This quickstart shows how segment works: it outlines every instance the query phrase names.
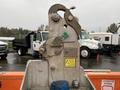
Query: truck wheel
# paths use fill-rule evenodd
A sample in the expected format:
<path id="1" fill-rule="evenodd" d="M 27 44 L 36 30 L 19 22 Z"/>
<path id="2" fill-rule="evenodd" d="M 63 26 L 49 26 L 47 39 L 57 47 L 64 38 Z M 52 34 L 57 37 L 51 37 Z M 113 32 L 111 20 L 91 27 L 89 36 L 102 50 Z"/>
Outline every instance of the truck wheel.
<path id="1" fill-rule="evenodd" d="M 1 59 L 6 59 L 7 55 L 6 53 L 5 55 L 1 56 Z"/>
<path id="2" fill-rule="evenodd" d="M 27 50 L 28 49 L 20 48 L 17 50 L 18 55 L 21 56 L 26 54 Z"/>
<path id="3" fill-rule="evenodd" d="M 90 50 L 86 47 L 81 47 L 80 50 L 80 56 L 83 58 L 89 58 L 90 56 Z"/>
<path id="4" fill-rule="evenodd" d="M 23 51 L 20 47 L 17 51 L 18 55 L 21 56 L 23 55 Z"/>

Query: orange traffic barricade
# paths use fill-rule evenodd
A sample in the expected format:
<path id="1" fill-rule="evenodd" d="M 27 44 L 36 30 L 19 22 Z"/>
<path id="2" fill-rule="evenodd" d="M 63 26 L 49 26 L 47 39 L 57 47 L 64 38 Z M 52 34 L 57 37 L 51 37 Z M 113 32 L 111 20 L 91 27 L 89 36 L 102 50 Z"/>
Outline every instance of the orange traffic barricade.
<path id="1" fill-rule="evenodd" d="M 120 72 L 86 72 L 86 74 L 89 80 L 93 86 L 94 86 L 95 90 L 120 90 Z"/>
<path id="2" fill-rule="evenodd" d="M 0 72 L 0 90 L 20 90 L 21 83 L 23 78 L 24 72 Z"/>

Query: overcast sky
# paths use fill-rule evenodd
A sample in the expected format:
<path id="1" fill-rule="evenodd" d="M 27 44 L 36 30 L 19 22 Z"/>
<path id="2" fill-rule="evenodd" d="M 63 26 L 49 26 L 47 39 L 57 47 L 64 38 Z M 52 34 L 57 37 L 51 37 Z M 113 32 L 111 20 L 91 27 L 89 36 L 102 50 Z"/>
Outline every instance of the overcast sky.
<path id="1" fill-rule="evenodd" d="M 50 6 L 56 3 L 60 3 L 66 6 L 67 7 L 76 6 L 76 8 L 77 9 L 73 10 L 73 14 L 79 18 L 80 26 L 81 24 L 82 28 L 86 29 L 89 31 L 95 30 L 100 31 L 104 31 L 107 27 L 109 25 L 114 22 L 116 23 L 120 22 L 120 0 L 0 0 L 0 27 L 3 26 L 10 27 L 8 28 L 13 28 L 22 27 L 26 29 L 36 30 L 41 24 L 43 24 L 47 25 L 48 21 L 48 10 Z"/>

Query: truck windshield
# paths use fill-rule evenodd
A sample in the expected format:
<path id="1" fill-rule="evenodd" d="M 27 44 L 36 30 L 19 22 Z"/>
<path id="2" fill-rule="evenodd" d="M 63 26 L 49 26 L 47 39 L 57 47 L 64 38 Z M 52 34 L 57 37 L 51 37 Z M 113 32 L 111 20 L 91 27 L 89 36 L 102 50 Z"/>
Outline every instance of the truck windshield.
<path id="1" fill-rule="evenodd" d="M 43 38 L 43 40 L 47 40 L 48 38 L 48 32 L 42 32 Z"/>
<path id="2" fill-rule="evenodd" d="M 81 31 L 80 35 L 81 37 L 81 39 L 89 39 L 90 37 L 89 38 L 89 33 L 85 32 L 86 31 Z"/>

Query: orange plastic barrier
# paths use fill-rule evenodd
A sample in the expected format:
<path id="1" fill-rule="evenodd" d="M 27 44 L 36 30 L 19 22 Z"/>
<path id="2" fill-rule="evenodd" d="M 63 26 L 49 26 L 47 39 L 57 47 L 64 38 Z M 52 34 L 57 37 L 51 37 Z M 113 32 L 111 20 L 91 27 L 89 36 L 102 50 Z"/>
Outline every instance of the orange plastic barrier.
<path id="1" fill-rule="evenodd" d="M 86 74 L 89 80 L 94 86 L 96 89 L 97 90 L 120 90 L 120 72 L 86 72 Z"/>
<path id="2" fill-rule="evenodd" d="M 92 83 L 96 90 L 120 90 L 120 72 L 86 72 L 86 74 L 90 82 Z M 24 75 L 24 72 L 1 72 L 0 75 L 0 90 L 20 90 L 21 83 Z"/>
<path id="3" fill-rule="evenodd" d="M 20 90 L 20 88 L 21 82 L 23 78 L 24 72 L 0 72 L 0 90 Z"/>

